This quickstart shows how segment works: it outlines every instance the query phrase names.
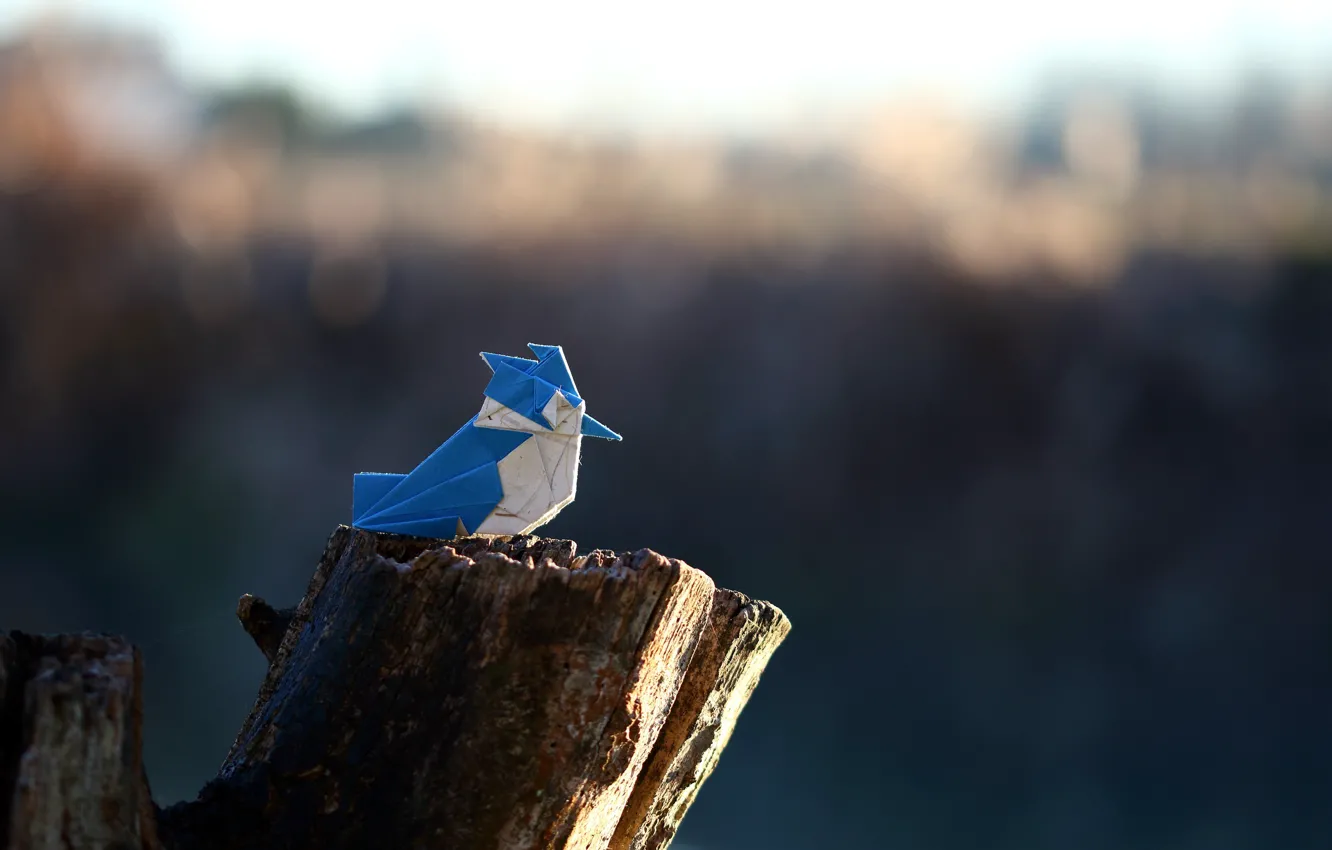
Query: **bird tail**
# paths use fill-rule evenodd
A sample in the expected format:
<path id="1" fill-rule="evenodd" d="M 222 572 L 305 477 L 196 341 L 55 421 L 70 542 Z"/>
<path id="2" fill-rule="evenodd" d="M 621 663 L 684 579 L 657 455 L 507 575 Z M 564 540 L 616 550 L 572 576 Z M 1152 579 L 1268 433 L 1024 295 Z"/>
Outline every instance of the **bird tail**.
<path id="1" fill-rule="evenodd" d="M 354 476 L 352 514 L 355 522 L 370 512 L 406 475 L 393 473 L 359 473 Z"/>

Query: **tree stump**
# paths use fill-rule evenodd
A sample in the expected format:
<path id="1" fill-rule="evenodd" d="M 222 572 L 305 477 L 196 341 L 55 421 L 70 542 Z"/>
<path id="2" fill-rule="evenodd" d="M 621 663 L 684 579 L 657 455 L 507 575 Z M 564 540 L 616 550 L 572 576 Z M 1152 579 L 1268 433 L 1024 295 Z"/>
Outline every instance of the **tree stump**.
<path id="1" fill-rule="evenodd" d="M 237 616 L 271 664 L 257 698 L 215 780 L 193 801 L 154 812 L 140 764 L 139 655 L 121 639 L 100 637 L 0 638 L 0 824 L 11 848 L 171 848 L 175 850 L 237 850 L 241 848 L 443 848 L 459 850 L 654 850 L 667 847 L 700 786 L 714 767 L 767 661 L 791 627 L 778 608 L 714 586 L 705 573 L 648 550 L 618 555 L 601 549 L 579 557 L 574 542 L 526 536 L 437 540 L 368 532 L 343 526 L 333 533 L 304 597 L 294 609 L 278 610 L 253 596 L 242 597 Z"/>
<path id="2" fill-rule="evenodd" d="M 141 761 L 142 702 L 141 697 L 142 663 L 138 651 L 122 639 L 88 634 L 44 637 L 17 634 L 0 635 L 0 810 L 0 833 L 14 850 L 83 850 L 129 850 L 156 846 L 154 812 Z"/>

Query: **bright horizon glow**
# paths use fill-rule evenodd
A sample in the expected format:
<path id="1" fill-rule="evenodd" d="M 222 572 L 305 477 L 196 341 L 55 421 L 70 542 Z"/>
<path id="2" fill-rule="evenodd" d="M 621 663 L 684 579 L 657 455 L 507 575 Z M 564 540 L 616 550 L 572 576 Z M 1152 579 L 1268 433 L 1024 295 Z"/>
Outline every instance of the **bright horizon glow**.
<path id="1" fill-rule="evenodd" d="M 598 124 L 629 129 L 746 130 L 790 119 L 804 109 L 868 103 L 905 88 L 938 87 L 984 105 L 1010 105 L 1054 66 L 1148 75 L 1177 89 L 1221 90 L 1255 63 L 1294 75 L 1332 72 L 1332 3 L 1295 0 L 1123 0 L 1119 5 L 1091 7 L 1054 0 L 1011 0 L 1005 4 L 942 1 L 896 5 L 855 0 L 793 0 L 781 5 L 749 0 L 696 0 L 627 4 L 606 0 L 498 0 L 460 4 L 386 0 L 365 4 L 326 4 L 311 0 L 210 2 L 197 0 L 10 0 L 0 8 L 0 34 L 12 34 L 40 15 L 55 12 L 75 21 L 102 21 L 143 31 L 159 38 L 176 68 L 191 82 L 222 86 L 254 79 L 281 80 L 344 115 L 364 115 L 405 100 L 440 100 L 505 119 L 549 125 Z"/>

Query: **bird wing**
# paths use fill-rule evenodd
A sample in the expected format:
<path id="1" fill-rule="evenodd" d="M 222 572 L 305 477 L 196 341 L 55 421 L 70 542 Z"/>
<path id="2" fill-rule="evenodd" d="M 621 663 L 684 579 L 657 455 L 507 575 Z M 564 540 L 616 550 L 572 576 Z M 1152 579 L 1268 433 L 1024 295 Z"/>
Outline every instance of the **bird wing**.
<path id="1" fill-rule="evenodd" d="M 411 471 L 391 486 L 357 518 L 357 526 L 376 530 L 382 525 L 453 516 L 460 518 L 468 529 L 474 529 L 504 497 L 497 463 L 532 436 L 525 433 L 475 427 L 475 417 Z M 360 485 L 368 491 L 380 489 L 388 482 L 368 481 Z"/>

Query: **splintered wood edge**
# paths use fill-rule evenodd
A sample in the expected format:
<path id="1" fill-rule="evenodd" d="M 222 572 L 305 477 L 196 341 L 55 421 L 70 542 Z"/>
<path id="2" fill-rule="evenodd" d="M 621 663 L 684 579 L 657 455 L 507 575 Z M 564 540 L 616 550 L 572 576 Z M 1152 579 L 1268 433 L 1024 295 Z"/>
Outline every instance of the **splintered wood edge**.
<path id="1" fill-rule="evenodd" d="M 619 710 L 609 723 L 602 750 L 608 753 L 607 766 L 618 760 L 619 775 L 591 804 L 577 807 L 576 825 L 563 846 L 573 848 L 606 848 L 633 794 L 642 770 L 651 757 L 653 747 L 667 723 L 710 617 L 710 602 L 716 587 L 706 574 L 679 561 L 648 551 L 629 556 L 630 560 L 672 568 L 677 578 L 660 601 L 645 632 Z"/>
<path id="2" fill-rule="evenodd" d="M 766 602 L 756 601 L 732 590 L 716 589 L 709 620 L 701 636 L 692 661 L 674 703 L 617 826 L 608 850 L 664 850 L 670 843 L 705 779 L 714 769 L 768 661 L 789 632 L 791 623 L 778 608 Z"/>
<path id="3" fill-rule="evenodd" d="M 0 744 L 0 792 L 8 792 L 0 807 L 0 834 L 14 848 L 96 847 L 133 849 L 158 847 L 154 811 L 142 761 L 142 661 L 138 650 L 122 638 L 88 634 L 44 637 L 16 635 L 17 641 L 0 635 L 0 703 L 3 707 L 0 730 L 6 737 Z"/>

